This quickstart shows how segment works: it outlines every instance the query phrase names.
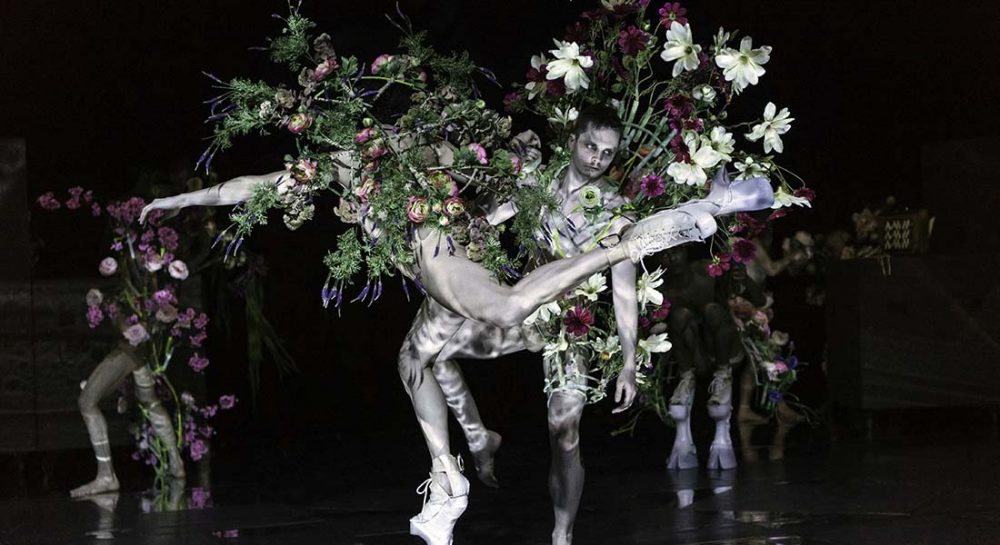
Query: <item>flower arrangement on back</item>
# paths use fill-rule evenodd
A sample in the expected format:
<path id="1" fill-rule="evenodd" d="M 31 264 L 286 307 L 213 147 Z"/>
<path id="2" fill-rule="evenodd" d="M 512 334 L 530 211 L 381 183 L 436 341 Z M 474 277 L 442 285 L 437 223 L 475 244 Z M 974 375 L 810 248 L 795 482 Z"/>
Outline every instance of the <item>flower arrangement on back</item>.
<path id="1" fill-rule="evenodd" d="M 761 119 L 738 123 L 729 122 L 728 108 L 739 95 L 759 82 L 771 57 L 771 46 L 755 46 L 748 35 L 735 44 L 737 36 L 720 28 L 707 45 L 698 44 L 685 8 L 673 1 L 657 8 L 646 0 L 603 2 L 602 7 L 582 13 L 578 20 L 568 27 L 564 38 L 554 40 L 555 48 L 532 57 L 525 83 L 515 85 L 504 101 L 508 111 L 533 113 L 547 119 L 556 143 L 563 142 L 572 130 L 576 114 L 590 104 L 613 104 L 625 126 L 619 159 L 608 175 L 631 200 L 624 212 L 640 217 L 705 195 L 712 179 L 733 172 L 737 180 L 764 176 L 777 184 L 775 207 L 809 206 L 809 200 L 792 188 L 787 177 L 795 177 L 777 164 L 776 157 L 785 149 L 782 140 L 794 120 L 788 110 L 769 102 L 763 107 Z M 720 236 L 714 242 L 727 252 L 735 237 Z M 739 131 L 750 146 L 746 151 L 737 149 Z M 555 143 L 556 160 L 567 160 L 561 146 Z"/>

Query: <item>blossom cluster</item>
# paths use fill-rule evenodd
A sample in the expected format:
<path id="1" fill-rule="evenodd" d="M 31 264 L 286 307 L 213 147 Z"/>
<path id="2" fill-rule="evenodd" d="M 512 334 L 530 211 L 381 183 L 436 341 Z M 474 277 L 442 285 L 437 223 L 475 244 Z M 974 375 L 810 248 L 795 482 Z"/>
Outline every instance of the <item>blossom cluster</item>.
<path id="1" fill-rule="evenodd" d="M 775 158 L 784 151 L 783 139 L 794 121 L 788 109 L 766 101 L 757 120 L 730 120 L 728 109 L 738 96 L 759 83 L 771 58 L 772 48 L 720 28 L 706 44 L 698 43 L 687 9 L 677 1 L 658 6 L 646 0 L 609 0 L 596 9 L 584 12 L 556 42 L 556 49 L 532 56 L 525 80 L 504 98 L 509 111 L 535 113 L 548 121 L 558 143 L 574 130 L 573 120 L 590 104 L 615 106 L 625 126 L 621 152 L 609 172 L 610 180 L 620 184 L 620 192 L 630 199 L 626 211 L 640 217 L 705 195 L 712 179 L 725 169 L 739 180 L 765 176 L 776 186 L 774 220 L 786 213 L 784 207 L 810 206 L 811 196 L 802 195 L 806 188 L 793 189 Z M 740 127 L 748 127 L 741 137 L 751 148 L 738 150 Z M 720 238 L 726 238 L 727 229 L 721 229 Z"/>

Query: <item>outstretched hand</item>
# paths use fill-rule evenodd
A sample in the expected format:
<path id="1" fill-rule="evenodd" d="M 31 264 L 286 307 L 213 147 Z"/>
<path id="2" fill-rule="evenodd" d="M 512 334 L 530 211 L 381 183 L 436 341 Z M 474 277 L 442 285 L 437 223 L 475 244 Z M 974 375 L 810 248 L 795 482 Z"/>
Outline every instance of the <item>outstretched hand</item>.
<path id="1" fill-rule="evenodd" d="M 629 409 L 633 403 L 637 395 L 637 390 L 635 372 L 635 368 L 626 368 L 620 374 L 616 382 L 616 391 L 614 400 L 618 404 L 611 412 L 615 414 L 623 412 Z"/>
<path id="2" fill-rule="evenodd" d="M 139 218 L 140 224 L 145 224 L 150 213 L 156 210 L 161 210 L 164 212 L 160 219 L 168 219 L 177 215 L 181 209 L 174 201 L 174 197 L 167 197 L 165 198 L 157 198 L 142 208 Z"/>

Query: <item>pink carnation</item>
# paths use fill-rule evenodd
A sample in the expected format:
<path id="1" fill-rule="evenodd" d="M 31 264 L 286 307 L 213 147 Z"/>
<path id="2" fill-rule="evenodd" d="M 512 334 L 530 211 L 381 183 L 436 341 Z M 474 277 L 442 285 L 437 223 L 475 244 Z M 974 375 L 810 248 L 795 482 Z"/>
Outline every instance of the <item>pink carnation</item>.
<path id="1" fill-rule="evenodd" d="M 108 277 L 113 275 L 117 272 L 118 268 L 118 264 L 117 260 L 111 257 L 106 257 L 100 262 L 99 269 L 99 273 L 103 276 Z"/>
<path id="2" fill-rule="evenodd" d="M 371 63 L 370 70 L 372 74 L 378 74 L 381 69 L 393 59 L 393 55 L 389 54 L 380 55 Z"/>
<path id="3" fill-rule="evenodd" d="M 124 336 L 132 346 L 136 346 L 149 339 L 148 333 L 144 326 L 140 323 L 135 323 L 126 329 L 123 333 Z"/>
<path id="4" fill-rule="evenodd" d="M 468 145 L 468 149 L 474 152 L 476 156 L 477 161 L 482 165 L 487 165 L 488 163 L 487 153 L 484 147 L 477 143 L 473 143 Z"/>

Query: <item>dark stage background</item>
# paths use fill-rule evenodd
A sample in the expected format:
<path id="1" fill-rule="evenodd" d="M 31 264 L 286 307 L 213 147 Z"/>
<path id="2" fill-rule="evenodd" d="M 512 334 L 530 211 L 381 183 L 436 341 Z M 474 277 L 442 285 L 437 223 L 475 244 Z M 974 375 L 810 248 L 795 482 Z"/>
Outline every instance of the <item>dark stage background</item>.
<path id="1" fill-rule="evenodd" d="M 819 193 L 814 209 L 787 221 L 781 230 L 849 228 L 850 214 L 894 194 L 902 206 L 926 207 L 939 216 L 939 236 L 932 237 L 931 252 L 984 262 L 983 290 L 994 288 L 997 203 L 1000 58 L 995 51 L 999 4 L 986 2 L 780 1 L 699 1 L 685 2 L 697 40 L 704 42 L 719 26 L 739 30 L 775 48 L 761 84 L 746 91 L 735 114 L 755 115 L 768 100 L 789 108 L 796 120 L 786 139 L 785 163 Z M 201 0 L 197 2 L 0 1 L 0 138 L 23 138 L 26 144 L 26 188 L 4 196 L 3 212 L 22 218 L 39 193 L 81 185 L 108 197 L 125 195 L 143 173 L 193 165 L 210 130 L 203 101 L 215 95 L 202 70 L 226 79 L 237 75 L 281 78 L 262 53 L 247 50 L 281 27 L 269 15 L 286 11 L 284 2 L 256 0 Z M 243 402 L 222 424 L 219 448 L 269 441 L 304 443 L 310 435 L 388 433 L 413 427 L 412 412 L 396 375 L 395 354 L 417 306 L 393 288 L 372 309 L 347 304 L 341 316 L 320 307 L 321 261 L 339 228 L 328 214 L 293 234 L 278 226 L 260 232 L 250 244 L 268 259 L 266 310 L 302 371 L 281 381 L 268 366 L 255 408 L 250 402 L 242 350 L 213 337 L 207 388 L 215 393 L 236 390 Z M 468 49 L 478 62 L 493 69 L 502 82 L 521 81 L 531 55 L 546 49 L 578 13 L 596 2 L 401 0 L 400 6 L 440 49 Z M 4 222 L 3 240 L 33 240 L 31 256 L 21 241 L 0 266 L 3 279 L 27 283 L 24 260 L 32 261 L 31 281 L 38 285 L 85 285 L 95 275 L 102 225 L 33 213 L 28 235 L 18 221 Z M 535 356 L 506 358 L 499 364 L 465 366 L 484 415 L 508 435 L 545 433 L 540 361 Z M 369 59 L 397 44 L 396 32 L 381 15 L 394 11 L 394 1 L 353 2 L 306 0 L 302 10 L 331 35 L 338 50 Z M 249 137 L 214 162 L 221 178 L 275 170 L 284 153 Z M 71 396 L 61 409 L 84 436 Z M 38 325 L 29 334 L 42 339 L 54 330 Z M 20 322 L 9 304 L 4 324 Z M 502 93 L 489 89 L 487 98 L 497 105 Z M 21 439 L 5 428 L 6 439 L 17 443 Z M 815 320 L 799 327 L 823 329 Z M 47 401 L 35 391 L 35 407 Z M 40 448 L 38 440 L 21 448 Z"/>

